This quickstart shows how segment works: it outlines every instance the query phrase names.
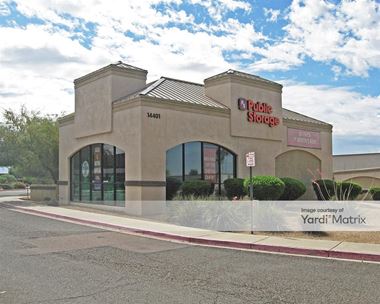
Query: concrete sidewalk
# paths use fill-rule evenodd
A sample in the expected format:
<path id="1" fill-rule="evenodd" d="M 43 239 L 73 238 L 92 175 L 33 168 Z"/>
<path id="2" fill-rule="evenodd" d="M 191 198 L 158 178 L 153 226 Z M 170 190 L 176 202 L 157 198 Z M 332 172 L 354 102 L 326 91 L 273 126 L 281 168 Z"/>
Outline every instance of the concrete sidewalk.
<path id="1" fill-rule="evenodd" d="M 16 211 L 87 225 L 108 229 L 163 239 L 202 245 L 252 250 L 270 252 L 293 254 L 321 257 L 380 262 L 380 244 L 369 244 L 346 242 L 323 240 L 316 240 L 296 238 L 277 237 L 261 235 L 255 235 L 221 232 L 180 226 L 152 221 L 87 211 L 78 210 L 61 207 L 35 205 L 25 206 L 20 199 L 11 198 L 15 203 L 4 203 L 5 199 L 1 197 L 0 202 Z"/>

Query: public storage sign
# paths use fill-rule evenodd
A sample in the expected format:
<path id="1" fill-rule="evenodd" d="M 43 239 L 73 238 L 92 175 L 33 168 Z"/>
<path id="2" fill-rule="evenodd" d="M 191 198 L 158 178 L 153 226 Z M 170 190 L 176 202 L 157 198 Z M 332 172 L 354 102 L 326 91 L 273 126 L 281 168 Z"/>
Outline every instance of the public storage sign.
<path id="1" fill-rule="evenodd" d="M 320 133 L 316 132 L 298 129 L 288 128 L 287 131 L 287 142 L 288 146 L 292 146 L 308 148 L 321 149 Z"/>
<path id="2" fill-rule="evenodd" d="M 262 102 L 255 101 L 251 99 L 240 98 L 238 100 L 238 109 L 242 111 L 247 111 L 247 121 L 251 123 L 265 124 L 270 127 L 274 127 L 280 125 L 280 118 L 273 116 L 273 110 L 272 106 L 266 103 Z"/>

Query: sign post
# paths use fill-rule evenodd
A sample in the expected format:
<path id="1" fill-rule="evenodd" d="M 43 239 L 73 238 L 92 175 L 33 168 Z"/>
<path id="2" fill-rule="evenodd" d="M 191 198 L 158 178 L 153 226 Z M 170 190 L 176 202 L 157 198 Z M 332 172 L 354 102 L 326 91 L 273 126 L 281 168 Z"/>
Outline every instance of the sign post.
<path id="1" fill-rule="evenodd" d="M 250 152 L 246 154 L 246 166 L 249 167 L 250 171 L 250 182 L 249 187 L 250 191 L 251 209 L 250 215 L 251 217 L 251 234 L 253 234 L 253 192 L 252 173 L 252 167 L 254 167 L 256 163 L 255 160 L 255 152 Z"/>
<path id="2" fill-rule="evenodd" d="M 250 167 L 250 199 L 252 202 L 253 198 L 253 190 L 252 175 L 252 167 Z"/>
<path id="3" fill-rule="evenodd" d="M 253 200 L 253 192 L 252 175 L 252 167 L 255 167 L 255 152 L 250 152 L 246 154 L 246 166 L 250 168 L 250 200 Z"/>

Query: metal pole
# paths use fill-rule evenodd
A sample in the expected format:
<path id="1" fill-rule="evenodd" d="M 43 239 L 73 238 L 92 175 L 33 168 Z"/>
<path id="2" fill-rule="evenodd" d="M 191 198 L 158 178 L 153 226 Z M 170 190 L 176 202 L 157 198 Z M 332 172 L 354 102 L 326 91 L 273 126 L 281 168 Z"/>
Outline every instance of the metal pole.
<path id="1" fill-rule="evenodd" d="M 251 216 L 251 234 L 253 234 L 253 190 L 252 173 L 252 167 L 250 167 L 250 190 L 251 210 L 250 214 Z"/>
<path id="2" fill-rule="evenodd" d="M 252 175 L 252 167 L 250 167 L 250 199 L 252 202 L 253 198 L 253 190 Z"/>

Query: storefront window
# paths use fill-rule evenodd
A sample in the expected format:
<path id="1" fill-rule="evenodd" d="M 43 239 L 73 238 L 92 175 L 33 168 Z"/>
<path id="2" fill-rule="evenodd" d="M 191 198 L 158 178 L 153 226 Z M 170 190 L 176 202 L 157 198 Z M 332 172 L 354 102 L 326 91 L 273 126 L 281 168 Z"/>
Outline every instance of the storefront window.
<path id="1" fill-rule="evenodd" d="M 125 196 L 125 153 L 121 150 L 113 146 L 105 144 L 95 144 L 86 147 L 77 152 L 71 159 L 71 200 L 97 203 L 124 206 Z"/>
<path id="2" fill-rule="evenodd" d="M 110 201 L 114 201 L 114 192 L 115 188 L 114 186 L 115 182 L 115 178 L 114 153 L 114 146 L 106 145 L 106 143 L 103 147 L 103 192 L 104 198 L 103 196 L 104 201 L 108 202 Z"/>
<path id="3" fill-rule="evenodd" d="M 185 165 L 184 163 L 185 171 L 185 180 L 188 180 L 201 179 L 202 175 L 201 176 L 202 171 L 201 158 L 201 143 L 199 142 L 193 142 L 185 144 L 184 148 L 185 152 Z"/>
<path id="4" fill-rule="evenodd" d="M 183 145 L 179 145 L 167 151 L 166 156 L 166 176 L 169 177 L 175 178 L 182 181 L 183 177 L 183 162 L 182 158 L 183 150 Z"/>
<path id="5" fill-rule="evenodd" d="M 123 206 L 124 206 L 125 198 L 125 155 L 123 151 L 115 147 L 115 181 L 116 179 L 115 186 L 115 195 L 116 205 Z"/>
<path id="6" fill-rule="evenodd" d="M 206 143 L 204 143 L 203 146 L 203 155 L 204 175 L 204 179 L 216 184 L 219 182 L 219 160 L 218 153 L 219 147 L 215 145 Z"/>
<path id="7" fill-rule="evenodd" d="M 80 166 L 81 174 L 81 181 L 80 185 L 81 191 L 81 201 L 90 201 L 91 199 L 91 188 L 90 181 L 91 177 L 90 166 L 91 161 L 90 158 L 91 154 L 90 153 L 90 147 L 85 147 L 81 152 L 81 162 Z"/>
<path id="8" fill-rule="evenodd" d="M 220 160 L 221 180 L 222 184 L 226 179 L 233 178 L 235 175 L 235 170 L 234 165 L 235 161 L 234 159 L 234 155 L 230 153 L 230 152 L 223 148 L 221 148 L 220 151 Z"/>
<path id="9" fill-rule="evenodd" d="M 236 177 L 236 158 L 235 154 L 220 146 L 214 144 L 203 142 L 190 142 L 176 146 L 166 152 L 166 179 L 172 183 L 172 177 L 181 181 L 196 179 L 202 179 L 210 181 L 210 183 L 214 184 L 216 192 L 220 194 L 221 192 L 223 181 L 229 178 Z"/>
<path id="10" fill-rule="evenodd" d="M 102 164 L 101 145 L 93 145 L 91 151 L 92 149 L 92 158 L 91 162 L 92 170 L 92 195 L 91 200 L 94 201 L 101 201 L 102 199 Z"/>
<path id="11" fill-rule="evenodd" d="M 72 157 L 71 166 L 71 182 L 72 196 L 72 200 L 75 201 L 79 201 L 80 199 L 80 153 L 78 152 Z"/>

